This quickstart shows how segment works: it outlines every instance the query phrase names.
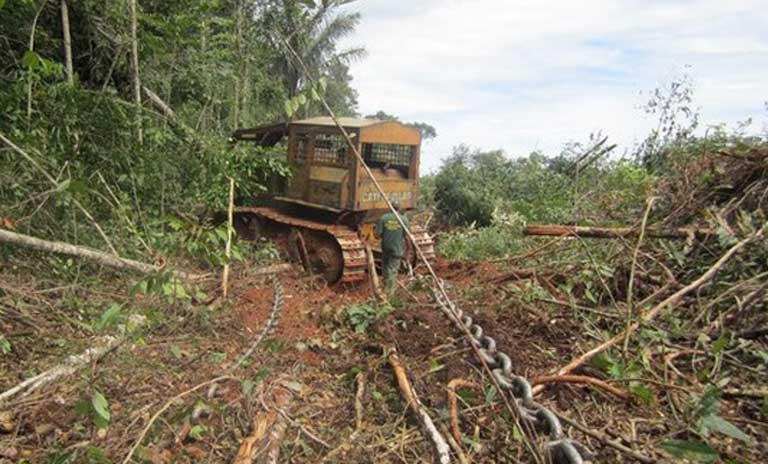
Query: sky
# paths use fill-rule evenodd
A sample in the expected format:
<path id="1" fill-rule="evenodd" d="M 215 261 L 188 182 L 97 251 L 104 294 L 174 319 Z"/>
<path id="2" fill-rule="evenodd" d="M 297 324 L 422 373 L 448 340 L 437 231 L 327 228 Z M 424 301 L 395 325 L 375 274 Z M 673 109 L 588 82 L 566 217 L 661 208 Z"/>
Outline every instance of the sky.
<path id="1" fill-rule="evenodd" d="M 694 104 L 699 107 L 703 126 L 724 123 L 732 125 L 752 117 L 751 131 L 765 131 L 768 123 L 768 0 L 588 0 L 566 1 L 542 0 L 359 0 L 348 6 L 363 15 L 355 34 L 343 41 L 343 47 L 365 46 L 368 57 L 352 64 L 353 85 L 359 92 L 359 112 L 364 115 L 381 110 L 398 116 L 404 121 L 424 121 L 436 127 L 438 137 L 422 146 L 422 169 L 435 170 L 456 145 L 463 143 L 483 149 L 502 149 L 510 156 L 524 156 L 536 149 L 554 155 L 569 141 L 587 141 L 590 133 L 600 130 L 624 152 L 643 139 L 654 122 L 640 110 L 650 91 L 686 73 L 694 80 Z"/>

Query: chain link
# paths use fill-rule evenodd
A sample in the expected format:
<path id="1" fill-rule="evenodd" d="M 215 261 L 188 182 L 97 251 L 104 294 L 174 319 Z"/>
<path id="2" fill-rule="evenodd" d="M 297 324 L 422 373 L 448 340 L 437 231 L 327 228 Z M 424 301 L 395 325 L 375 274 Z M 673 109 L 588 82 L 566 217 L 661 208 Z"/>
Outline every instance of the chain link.
<path id="1" fill-rule="evenodd" d="M 234 369 L 244 363 L 251 355 L 267 335 L 274 331 L 278 324 L 278 316 L 283 307 L 284 299 L 284 290 L 281 282 L 276 274 L 271 275 L 273 290 L 273 302 L 271 311 L 268 319 L 259 335 L 254 340 L 248 349 L 237 361 L 233 366 Z"/>
<path id="2" fill-rule="evenodd" d="M 546 433 L 549 441 L 544 445 L 544 450 L 550 462 L 557 464 L 582 464 L 586 461 L 583 456 L 589 455 L 583 446 L 565 436 L 562 426 L 557 416 L 549 409 L 534 401 L 532 388 L 530 382 L 526 378 L 513 374 L 511 358 L 505 353 L 498 350 L 496 340 L 485 334 L 483 328 L 454 303 L 446 299 L 441 292 L 432 287 L 433 296 L 439 307 L 454 323 L 459 324 L 468 330 L 472 337 L 470 342 L 477 347 L 481 357 L 492 369 L 492 373 L 498 384 L 509 392 L 521 412 L 521 419 L 530 425 L 536 430 Z M 445 283 L 441 280 L 438 284 L 445 289 Z"/>

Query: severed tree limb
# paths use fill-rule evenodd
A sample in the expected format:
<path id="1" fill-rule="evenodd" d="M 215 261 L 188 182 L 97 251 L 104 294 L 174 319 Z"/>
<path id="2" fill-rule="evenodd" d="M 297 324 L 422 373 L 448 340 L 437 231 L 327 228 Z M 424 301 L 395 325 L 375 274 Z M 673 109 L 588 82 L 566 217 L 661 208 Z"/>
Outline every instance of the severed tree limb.
<path id="1" fill-rule="evenodd" d="M 533 236 L 575 236 L 585 238 L 622 238 L 634 236 L 639 236 L 639 231 L 635 228 L 629 227 L 615 228 L 560 225 L 529 225 L 523 231 L 524 235 Z M 708 229 L 688 228 L 666 229 L 657 229 L 649 228 L 645 230 L 645 236 L 652 238 L 675 239 L 687 239 L 692 236 L 701 237 L 712 235 L 714 231 Z"/>
<path id="2" fill-rule="evenodd" d="M 96 263 L 105 266 L 121 270 L 129 270 L 147 274 L 161 271 L 163 267 L 144 263 L 137 261 L 112 255 L 86 247 L 73 245 L 63 242 L 42 240 L 38 238 L 9 231 L 4 229 L 0 229 L 0 243 L 7 243 L 32 249 L 82 258 Z M 173 270 L 173 275 L 186 280 L 198 280 L 204 278 L 204 275 L 192 274 Z"/>
<path id="3" fill-rule="evenodd" d="M 762 238 L 768 224 L 766 222 L 760 230 L 735 244 L 722 255 L 709 269 L 698 278 L 673 294 L 642 315 L 639 320 L 634 322 L 624 331 L 574 359 L 565 366 L 557 371 L 558 376 L 566 375 L 587 362 L 595 356 L 628 337 L 644 323 L 653 319 L 666 308 L 676 306 L 684 296 L 700 287 L 713 278 L 721 268 L 743 248 L 752 241 Z M 543 391 L 544 385 L 539 385 L 533 388 L 534 395 Z"/>
<path id="4" fill-rule="evenodd" d="M 357 386 L 356 390 L 354 406 L 355 410 L 355 429 L 347 439 L 343 439 L 339 445 L 323 457 L 320 463 L 333 462 L 338 462 L 330 460 L 335 459 L 339 453 L 349 448 L 357 439 L 363 427 L 363 418 L 364 410 L 362 401 L 365 393 L 365 385 L 366 377 L 363 372 L 359 372 L 356 376 L 356 382 Z"/>
<path id="5" fill-rule="evenodd" d="M 123 334 L 117 337 L 113 336 L 101 337 L 94 345 L 78 355 L 72 355 L 58 365 L 24 381 L 12 388 L 0 393 L 0 405 L 17 396 L 24 397 L 44 386 L 51 384 L 60 379 L 70 375 L 98 360 L 116 348 L 127 340 L 131 331 L 145 324 L 146 320 L 141 316 L 133 316 L 129 324 L 129 328 L 123 327 Z"/>
<path id="6" fill-rule="evenodd" d="M 284 415 L 279 415 L 270 433 L 269 444 L 267 449 L 266 464 L 278 464 L 279 460 L 280 448 L 288 428 L 288 422 Z"/>
<path id="7" fill-rule="evenodd" d="M 623 400 L 629 400 L 630 398 L 628 393 L 601 380 L 593 377 L 582 375 L 549 375 L 533 378 L 531 381 L 532 385 L 541 385 L 549 383 L 572 383 L 592 385 L 601 389 Z"/>
<path id="8" fill-rule="evenodd" d="M 413 411 L 420 425 L 425 436 L 431 443 L 433 450 L 433 456 L 434 462 L 441 464 L 448 464 L 451 462 L 449 445 L 441 434 L 417 397 L 407 377 L 405 370 L 396 352 L 393 348 L 389 353 L 388 360 L 394 372 L 399 387 L 407 403 Z"/>
<path id="9" fill-rule="evenodd" d="M 362 402 L 365 391 L 365 383 L 366 377 L 363 372 L 359 372 L 356 376 L 357 388 L 355 398 L 355 414 L 356 412 L 355 431 L 352 435 L 351 439 L 355 439 L 363 427 L 363 418 L 364 410 Z"/>
<path id="10" fill-rule="evenodd" d="M 461 443 L 462 439 L 458 416 L 458 404 L 456 392 L 456 389 L 461 387 L 468 388 L 478 389 L 481 387 L 473 382 L 460 378 L 455 378 L 448 382 L 447 389 L 447 395 L 449 408 L 450 424 L 452 436 L 457 443 Z"/>

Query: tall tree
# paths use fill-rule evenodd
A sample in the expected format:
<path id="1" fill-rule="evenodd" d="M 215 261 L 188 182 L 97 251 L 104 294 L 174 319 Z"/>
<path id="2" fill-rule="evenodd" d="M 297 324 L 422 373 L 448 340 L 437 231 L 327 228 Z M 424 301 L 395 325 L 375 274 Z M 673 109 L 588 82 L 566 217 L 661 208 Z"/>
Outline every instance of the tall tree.
<path id="1" fill-rule="evenodd" d="M 302 73 L 290 53 L 283 45 L 283 40 L 288 42 L 315 76 L 327 76 L 335 66 L 342 64 L 346 65 L 365 56 L 365 48 L 355 47 L 338 50 L 338 42 L 352 33 L 360 22 L 360 14 L 342 8 L 356 0 L 322 0 L 318 3 L 295 0 L 273 0 L 266 3 L 262 11 L 260 23 L 270 41 L 271 47 L 277 51 L 276 70 L 281 75 L 289 98 L 296 96 L 305 84 Z"/>
<path id="2" fill-rule="evenodd" d="M 424 140 L 429 141 L 435 138 L 437 135 L 436 129 L 430 124 L 422 122 L 411 122 L 406 124 L 419 130 Z M 398 117 L 380 110 L 374 114 L 367 115 L 366 118 L 376 119 L 384 121 L 401 121 Z"/>
<path id="3" fill-rule="evenodd" d="M 131 34 L 131 60 L 134 103 L 135 103 L 137 115 L 136 122 L 136 133 L 139 144 L 143 144 L 143 134 L 141 116 L 141 86 L 139 66 L 138 47 L 138 36 L 137 31 L 138 27 L 137 10 L 137 0 L 129 0 L 130 12 Z"/>
<path id="4" fill-rule="evenodd" d="M 74 75 L 72 57 L 72 51 L 69 14 L 68 0 L 61 0 L 61 12 L 62 30 L 65 61 L 65 70 L 67 82 L 71 85 L 74 83 Z"/>
<path id="5" fill-rule="evenodd" d="M 241 117 L 240 108 L 243 96 L 243 84 L 245 71 L 244 66 L 245 59 L 243 50 L 244 32 L 244 19 L 245 15 L 244 11 L 245 7 L 243 0 L 235 0 L 235 54 L 236 70 L 234 78 L 233 119 L 233 129 L 240 127 L 240 119 Z"/>

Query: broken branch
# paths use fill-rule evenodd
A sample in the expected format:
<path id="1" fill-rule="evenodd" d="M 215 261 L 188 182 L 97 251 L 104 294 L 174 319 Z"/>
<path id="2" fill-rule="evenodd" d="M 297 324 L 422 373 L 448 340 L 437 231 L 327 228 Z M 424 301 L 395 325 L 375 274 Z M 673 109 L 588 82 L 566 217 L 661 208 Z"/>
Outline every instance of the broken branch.
<path id="1" fill-rule="evenodd" d="M 549 383 L 572 383 L 592 385 L 601 389 L 621 399 L 626 400 L 630 399 L 630 396 L 626 392 L 603 381 L 593 377 L 581 375 L 550 375 L 533 378 L 531 383 L 534 385 L 541 385 Z"/>
<path id="2" fill-rule="evenodd" d="M 60 364 L 22 382 L 16 386 L 0 394 L 0 405 L 17 395 L 26 396 L 46 385 L 53 383 L 59 379 L 68 376 L 97 361 L 126 341 L 130 333 L 129 329 L 125 329 L 123 335 L 118 337 L 110 336 L 102 337 L 94 346 L 87 349 L 82 354 L 69 356 Z M 138 316 L 131 321 L 133 329 L 140 327 L 146 322 L 145 318 Z"/>
<path id="3" fill-rule="evenodd" d="M 444 437 L 440 433 L 429 415 L 424 409 L 409 381 L 405 370 L 395 350 L 392 349 L 388 357 L 388 361 L 394 372 L 399 388 L 407 403 L 413 411 L 420 425 L 425 436 L 430 442 L 432 446 L 434 462 L 441 464 L 446 464 L 450 463 L 450 448 Z"/>
<path id="4" fill-rule="evenodd" d="M 7 243 L 41 251 L 78 257 L 94 262 L 101 265 L 121 270 L 129 270 L 147 274 L 161 271 L 164 267 L 152 265 L 106 253 L 89 248 L 56 241 L 49 241 L 26 235 L 16 233 L 0 228 L 0 243 Z M 192 274 L 173 270 L 173 275 L 186 280 L 196 280 L 204 278 L 204 275 Z"/>
<path id="5" fill-rule="evenodd" d="M 461 443 L 462 439 L 458 417 L 458 404 L 456 392 L 456 389 L 460 387 L 477 389 L 480 388 L 476 383 L 460 378 L 456 378 L 448 382 L 447 389 L 448 393 L 447 394 L 449 409 L 451 433 L 457 443 Z"/>
<path id="6" fill-rule="evenodd" d="M 523 233 L 528 236 L 572 236 L 584 238 L 606 238 L 610 239 L 632 237 L 638 236 L 641 232 L 636 228 L 627 227 L 617 228 L 594 227 L 559 225 L 530 225 L 525 227 Z M 700 237 L 704 237 L 713 234 L 713 231 L 706 229 L 688 228 L 666 229 L 659 229 L 649 228 L 645 230 L 645 237 L 668 239 L 686 239 L 691 236 Z"/>

